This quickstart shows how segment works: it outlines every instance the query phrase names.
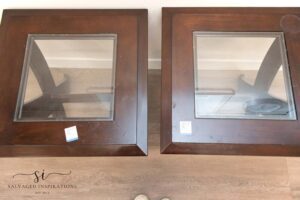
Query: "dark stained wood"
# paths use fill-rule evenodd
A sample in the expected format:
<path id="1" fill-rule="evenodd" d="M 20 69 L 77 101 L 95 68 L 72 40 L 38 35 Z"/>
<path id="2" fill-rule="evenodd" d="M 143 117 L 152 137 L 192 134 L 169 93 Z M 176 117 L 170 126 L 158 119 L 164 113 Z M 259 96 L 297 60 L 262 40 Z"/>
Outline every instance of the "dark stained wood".
<path id="1" fill-rule="evenodd" d="M 160 154 L 159 149 L 160 83 L 160 70 L 149 70 L 148 96 L 149 112 L 149 156 L 145 157 L 53 157 L 46 158 L 41 157 L 19 158 L 0 158 L 0 199 L 12 199 L 16 200 L 31 199 L 37 200 L 44 199 L 65 199 L 80 200 L 84 199 L 117 200 L 132 200 L 139 194 L 145 194 L 152 200 L 160 200 L 164 197 L 168 197 L 172 200 L 291 200 L 300 199 L 300 158 L 274 157 L 240 156 L 174 155 L 174 154 L 165 155 Z M 31 173 L 36 170 L 42 171 L 44 169 L 45 173 L 56 172 L 65 172 L 72 171 L 71 176 L 51 176 L 40 184 L 50 184 L 54 183 L 78 185 L 76 189 L 45 189 L 51 194 L 37 194 L 41 189 L 33 188 L 18 190 L 9 189 L 7 184 L 33 184 L 33 177 L 11 177 L 17 173 Z M 289 169 L 287 165 L 286 160 L 288 160 Z"/>
<path id="2" fill-rule="evenodd" d="M 148 23 L 148 16 L 147 12 L 141 12 L 138 21 L 138 52 L 140 56 L 137 61 L 138 69 L 138 83 L 137 88 L 138 92 L 137 107 L 138 111 L 137 116 L 137 132 L 140 134 L 137 134 L 137 144 L 146 156 L 148 152 L 148 99 L 147 101 L 148 93 L 147 87 L 148 79 Z"/>
<path id="3" fill-rule="evenodd" d="M 1 48 L 6 50 L 1 52 L 0 71 L 0 89 L 1 93 L 0 100 L 0 150 L 0 156 L 76 156 L 147 155 L 147 50 L 147 10 L 139 10 L 4 10 L 2 20 L 3 35 L 1 35 Z M 23 64 L 26 44 L 28 34 L 98 34 L 101 33 L 117 33 L 117 55 L 114 121 L 68 121 L 46 122 L 14 122 L 13 120 Z M 64 129 L 71 126 L 77 126 L 79 140 L 72 143 L 66 143 Z"/>
<path id="4" fill-rule="evenodd" d="M 172 36 L 171 38 L 172 32 L 172 12 L 167 12 L 163 8 L 162 17 L 162 64 L 161 68 L 162 72 L 161 77 L 162 77 L 161 84 L 162 89 L 161 90 L 161 143 L 160 141 L 161 147 L 161 151 L 164 152 L 165 148 L 169 146 L 172 142 L 172 72 L 171 74 L 172 68 Z"/>
<path id="5" fill-rule="evenodd" d="M 46 60 L 43 55 L 43 54 L 40 49 L 36 43 L 37 42 L 33 42 L 32 45 L 30 62 L 30 66 L 40 86 L 43 93 L 48 93 L 53 91 L 56 89 L 55 82 L 51 74 L 51 72 L 48 65 Z"/>
<path id="6" fill-rule="evenodd" d="M 161 153 L 216 154 L 261 155 L 285 156 L 300 156 L 300 124 L 299 117 L 296 121 L 229 119 L 195 119 L 194 114 L 194 81 L 193 40 L 192 36 L 193 31 L 213 31 L 236 32 L 284 32 L 286 43 L 293 90 L 297 113 L 300 113 L 300 91 L 299 87 L 300 79 L 300 57 L 296 55 L 300 52 L 300 34 L 299 29 L 300 23 L 300 8 L 163 8 L 162 48 L 162 86 Z M 179 133 L 179 121 L 192 121 L 193 134 L 188 136 Z M 298 17 L 299 22 L 290 23 L 287 17 L 292 16 Z"/>

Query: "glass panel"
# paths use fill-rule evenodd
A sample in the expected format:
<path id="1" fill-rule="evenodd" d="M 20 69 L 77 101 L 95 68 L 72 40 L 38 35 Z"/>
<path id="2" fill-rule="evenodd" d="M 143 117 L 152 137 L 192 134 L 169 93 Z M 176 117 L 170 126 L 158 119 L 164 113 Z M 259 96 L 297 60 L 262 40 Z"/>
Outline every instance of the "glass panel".
<path id="1" fill-rule="evenodd" d="M 296 116 L 287 61 L 283 34 L 275 32 L 257 33 L 237 33 L 205 32 L 194 32 L 195 83 L 195 112 L 196 118 L 235 118 L 258 119 L 267 119 L 296 120 Z"/>
<path id="2" fill-rule="evenodd" d="M 114 111 L 114 86 L 116 50 L 116 34 L 82 35 L 41 35 L 29 35 L 27 45 L 24 65 L 15 118 L 16 121 L 32 121 L 73 120 L 112 120 Z"/>

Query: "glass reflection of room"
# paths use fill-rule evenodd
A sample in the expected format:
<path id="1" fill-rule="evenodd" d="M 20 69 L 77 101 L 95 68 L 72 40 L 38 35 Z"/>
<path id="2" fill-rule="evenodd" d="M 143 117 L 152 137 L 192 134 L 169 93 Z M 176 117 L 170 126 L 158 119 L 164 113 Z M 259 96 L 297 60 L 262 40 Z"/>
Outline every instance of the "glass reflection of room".
<path id="1" fill-rule="evenodd" d="M 284 37 L 282 33 L 240 33 L 204 32 L 194 32 L 194 48 L 195 70 L 195 112 L 196 118 L 229 118 L 264 119 L 295 120 L 296 116 L 286 54 L 284 41 Z"/>
<path id="2" fill-rule="evenodd" d="M 114 111 L 114 86 L 116 47 L 116 34 L 84 35 L 57 35 L 29 35 L 21 84 L 16 112 L 15 120 L 35 121 L 68 120 L 112 120 Z"/>

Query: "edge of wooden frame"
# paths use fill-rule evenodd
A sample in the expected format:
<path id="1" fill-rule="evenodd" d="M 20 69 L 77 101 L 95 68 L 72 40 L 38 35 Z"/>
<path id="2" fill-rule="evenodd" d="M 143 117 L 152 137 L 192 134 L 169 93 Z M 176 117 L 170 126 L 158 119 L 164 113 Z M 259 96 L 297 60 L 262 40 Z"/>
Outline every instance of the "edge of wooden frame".
<path id="1" fill-rule="evenodd" d="M 285 13 L 296 14 L 300 15 L 300 8 L 292 7 L 282 7 L 278 8 L 274 7 L 251 7 L 253 8 L 245 7 L 235 7 L 231 8 L 219 7 L 203 7 L 199 8 L 193 7 L 164 7 L 162 10 L 162 77 L 161 84 L 162 82 L 161 105 L 161 129 L 160 136 L 161 140 L 160 149 L 162 154 L 200 154 L 223 155 L 245 155 L 268 156 L 300 156 L 300 147 L 296 145 L 264 144 L 241 144 L 219 143 L 185 143 L 173 142 L 172 137 L 172 61 L 172 19 L 174 15 L 181 14 L 212 14 L 241 13 L 247 13 L 255 11 L 258 14 L 278 14 Z"/>
<path id="2" fill-rule="evenodd" d="M 58 156 L 62 157 L 67 156 L 146 156 L 148 151 L 147 138 L 148 131 L 147 112 L 147 77 L 148 55 L 148 13 L 147 9 L 7 9 L 3 11 L 0 29 L 1 43 L 5 38 L 4 26 L 8 23 L 10 17 L 15 16 L 53 15 L 108 15 L 123 14 L 136 16 L 138 21 L 137 29 L 138 35 L 137 42 L 138 46 L 137 53 L 137 80 L 138 84 L 137 89 L 137 117 L 136 140 L 136 144 L 123 144 L 117 145 L 113 144 L 101 145 L 74 145 L 70 144 L 62 145 L 18 145 L 0 144 L 0 157 L 46 156 Z M 3 134 L 5 138 L 7 134 Z"/>

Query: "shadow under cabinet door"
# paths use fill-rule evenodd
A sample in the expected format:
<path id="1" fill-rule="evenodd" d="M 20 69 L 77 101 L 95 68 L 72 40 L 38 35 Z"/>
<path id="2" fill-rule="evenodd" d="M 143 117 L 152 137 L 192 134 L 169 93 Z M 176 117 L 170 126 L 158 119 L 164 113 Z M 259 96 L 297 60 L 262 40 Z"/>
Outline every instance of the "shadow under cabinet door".
<path id="1" fill-rule="evenodd" d="M 163 53 L 162 88 L 166 89 L 162 94 L 161 149 L 162 153 L 214 154 L 296 156 L 300 156 L 300 122 L 297 115 L 300 111 L 300 91 L 296 84 L 300 81 L 298 69 L 300 62 L 298 54 L 300 46 L 299 22 L 300 8 L 163 8 Z"/>
<path id="2" fill-rule="evenodd" d="M 1 63 L 0 67 L 1 93 L 0 104 L 1 108 L 0 117 L 0 156 L 103 156 L 140 155 L 147 155 L 147 10 L 4 10 L 3 15 L 1 38 Z"/>

